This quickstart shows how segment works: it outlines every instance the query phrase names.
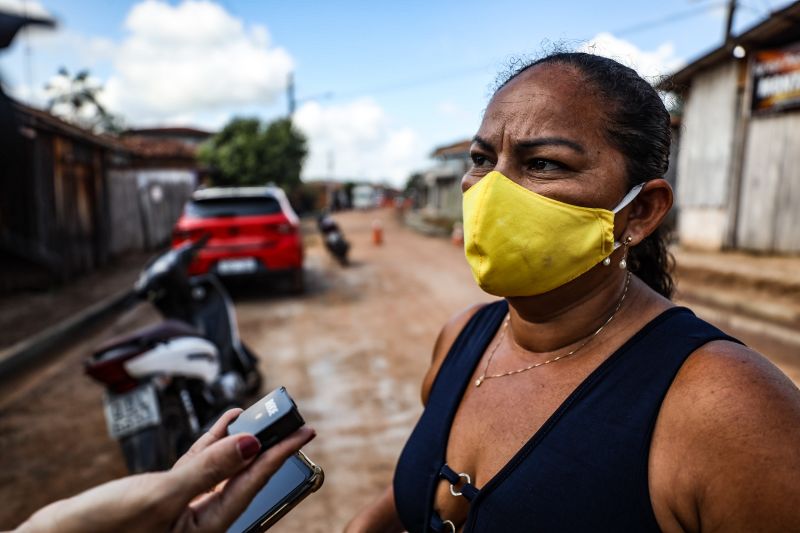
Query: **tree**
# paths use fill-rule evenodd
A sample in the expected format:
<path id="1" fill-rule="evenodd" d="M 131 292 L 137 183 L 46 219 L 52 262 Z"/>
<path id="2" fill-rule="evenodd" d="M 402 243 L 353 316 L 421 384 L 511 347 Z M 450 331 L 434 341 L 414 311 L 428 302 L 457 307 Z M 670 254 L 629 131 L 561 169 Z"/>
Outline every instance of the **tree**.
<path id="1" fill-rule="evenodd" d="M 300 174 L 307 152 L 307 141 L 304 135 L 294 127 L 289 119 L 280 119 L 264 125 L 258 118 L 234 118 L 218 133 L 201 146 L 199 153 L 199 160 L 211 168 L 211 181 L 213 185 L 228 186 L 264 185 L 271 182 L 291 190 L 300 184 Z"/>
<path id="2" fill-rule="evenodd" d="M 120 117 L 108 112 L 98 99 L 103 87 L 94 79 L 90 75 L 88 70 L 79 71 L 73 77 L 65 67 L 61 67 L 56 75 L 44 86 L 49 96 L 48 111 L 67 121 L 96 132 L 102 132 L 119 133 L 124 128 Z"/>

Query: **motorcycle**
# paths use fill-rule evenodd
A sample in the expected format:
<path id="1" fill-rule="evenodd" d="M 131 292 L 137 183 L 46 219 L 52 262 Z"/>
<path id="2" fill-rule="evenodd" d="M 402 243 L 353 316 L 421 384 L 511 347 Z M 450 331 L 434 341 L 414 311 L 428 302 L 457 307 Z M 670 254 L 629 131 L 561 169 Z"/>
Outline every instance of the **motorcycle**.
<path id="1" fill-rule="evenodd" d="M 134 285 L 133 302 L 148 301 L 164 316 L 165 321 L 110 340 L 99 346 L 85 363 L 85 371 L 92 378 L 105 385 L 104 408 L 109 434 L 119 442 L 129 470 L 134 473 L 167 469 L 216 418 L 229 407 L 237 406 L 259 391 L 262 379 L 257 366 L 257 357 L 240 339 L 231 297 L 214 274 L 189 277 L 187 268 L 195 254 L 208 241 L 207 237 L 193 243 L 186 243 L 161 255 L 147 264 Z"/>
<path id="2" fill-rule="evenodd" d="M 318 219 L 317 225 L 326 247 L 333 257 L 343 266 L 347 266 L 349 262 L 348 257 L 348 253 L 350 245 L 345 239 L 337 223 L 327 214 L 323 214 Z"/>

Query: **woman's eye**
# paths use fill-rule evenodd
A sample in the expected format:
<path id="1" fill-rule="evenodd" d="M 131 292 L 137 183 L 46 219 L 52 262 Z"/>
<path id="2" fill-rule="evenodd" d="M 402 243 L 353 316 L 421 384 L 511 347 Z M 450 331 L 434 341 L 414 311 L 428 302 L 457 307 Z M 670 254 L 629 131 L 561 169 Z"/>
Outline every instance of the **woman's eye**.
<path id="1" fill-rule="evenodd" d="M 488 159 L 484 156 L 479 154 L 472 154 L 471 157 L 474 166 L 481 166 L 487 163 Z"/>
<path id="2" fill-rule="evenodd" d="M 564 168 L 560 164 L 549 160 L 536 158 L 529 161 L 528 166 L 531 170 L 541 171 L 545 171 L 558 170 Z"/>

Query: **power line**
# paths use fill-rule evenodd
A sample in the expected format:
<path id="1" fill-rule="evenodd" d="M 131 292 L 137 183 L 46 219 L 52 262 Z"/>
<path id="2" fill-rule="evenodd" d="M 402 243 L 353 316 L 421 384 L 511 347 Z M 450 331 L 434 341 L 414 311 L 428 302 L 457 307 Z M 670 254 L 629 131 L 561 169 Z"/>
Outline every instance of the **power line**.
<path id="1" fill-rule="evenodd" d="M 474 74 L 497 66 L 499 61 L 476 67 L 468 67 L 429 77 L 413 79 L 378 86 L 368 89 L 349 91 L 343 93 L 327 92 L 317 96 L 305 97 L 299 100 L 305 101 L 324 98 L 346 99 L 369 94 L 382 94 L 424 86 L 469 76 Z M 661 26 L 666 25 L 702 14 L 707 13 L 709 8 L 725 6 L 727 2 L 713 2 L 694 9 L 680 11 L 657 19 L 646 21 L 612 31 L 613 35 L 620 36 L 652 29 Z M 589 41 L 589 38 L 581 40 Z"/>
<path id="2" fill-rule="evenodd" d="M 699 7 L 674 13 L 661 18 L 647 21 L 613 31 L 612 33 L 617 36 L 625 35 L 651 29 L 696 16 L 702 14 L 707 13 L 710 7 L 720 7 L 725 5 L 725 2 L 716 2 Z"/>
<path id="3" fill-rule="evenodd" d="M 380 94 L 414 88 L 421 86 L 433 84 L 469 76 L 496 66 L 495 62 L 478 67 L 470 67 L 456 70 L 430 77 L 413 79 L 377 86 L 370 89 L 357 90 L 341 93 L 325 93 L 333 98 L 350 98 L 366 94 Z"/>

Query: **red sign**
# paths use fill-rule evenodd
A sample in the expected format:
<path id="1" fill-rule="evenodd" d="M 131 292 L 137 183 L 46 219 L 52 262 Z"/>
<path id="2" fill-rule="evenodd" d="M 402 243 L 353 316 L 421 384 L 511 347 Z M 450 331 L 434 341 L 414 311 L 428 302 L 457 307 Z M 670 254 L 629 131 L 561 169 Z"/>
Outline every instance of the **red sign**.
<path id="1" fill-rule="evenodd" d="M 758 51 L 753 54 L 752 72 L 753 76 L 753 97 L 752 110 L 757 111 L 778 111 L 796 108 L 800 108 L 800 43 L 780 49 Z"/>

